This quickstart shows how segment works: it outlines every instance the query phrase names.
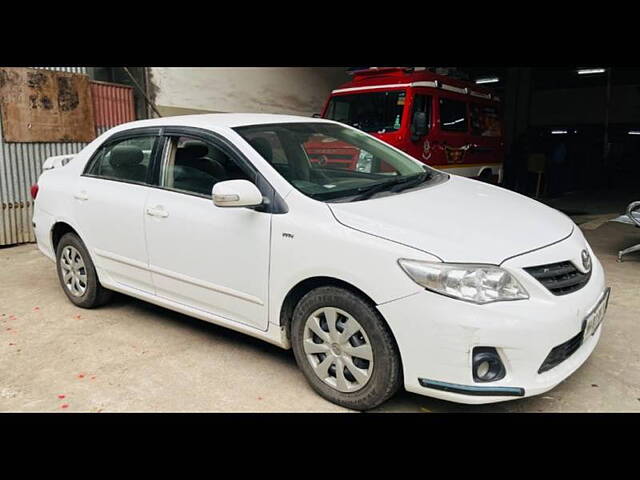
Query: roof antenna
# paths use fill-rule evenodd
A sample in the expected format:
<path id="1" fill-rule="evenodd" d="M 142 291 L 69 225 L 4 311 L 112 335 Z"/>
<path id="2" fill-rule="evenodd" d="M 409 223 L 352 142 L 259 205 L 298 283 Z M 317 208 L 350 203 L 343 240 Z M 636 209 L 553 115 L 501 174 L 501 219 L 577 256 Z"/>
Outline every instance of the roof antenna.
<path id="1" fill-rule="evenodd" d="M 138 90 L 143 96 L 148 105 L 151 107 L 158 117 L 162 117 L 162 116 L 154 104 L 148 97 L 140 85 L 131 73 L 127 67 L 122 67 L 134 84 L 135 86 Z"/>

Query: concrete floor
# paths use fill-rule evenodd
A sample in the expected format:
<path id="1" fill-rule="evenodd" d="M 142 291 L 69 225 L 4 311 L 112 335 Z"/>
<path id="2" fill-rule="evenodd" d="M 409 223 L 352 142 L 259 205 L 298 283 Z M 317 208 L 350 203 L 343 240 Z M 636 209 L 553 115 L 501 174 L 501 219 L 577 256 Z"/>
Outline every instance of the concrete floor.
<path id="1" fill-rule="evenodd" d="M 39 253 L 34 244 L 0 249 L 0 412 L 348 412 L 318 397 L 308 386 L 296 366 L 292 353 L 244 335 L 120 295 L 110 305 L 94 310 L 83 310 L 72 305 L 61 291 L 53 264 Z M 622 263 L 616 263 L 616 251 L 640 241 L 640 230 L 620 224 L 606 223 L 589 218 L 582 228 L 605 267 L 612 294 L 601 340 L 594 353 L 575 374 L 551 391 L 538 397 L 481 406 L 460 405 L 401 392 L 375 411 L 385 412 L 640 412 L 640 255 L 632 255 Z"/>

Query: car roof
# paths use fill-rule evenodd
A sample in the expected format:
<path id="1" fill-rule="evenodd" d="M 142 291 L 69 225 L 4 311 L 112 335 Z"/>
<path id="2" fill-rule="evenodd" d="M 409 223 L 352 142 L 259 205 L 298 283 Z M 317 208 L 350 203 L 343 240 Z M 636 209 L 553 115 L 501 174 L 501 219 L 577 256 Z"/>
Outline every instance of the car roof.
<path id="1" fill-rule="evenodd" d="M 255 113 L 216 113 L 214 114 L 202 114 L 175 116 L 170 116 L 145 120 L 141 120 L 122 124 L 118 130 L 125 130 L 129 128 L 135 128 L 151 126 L 189 126 L 214 129 L 219 128 L 230 128 L 243 126 L 278 123 L 292 123 L 311 122 L 336 123 L 324 119 L 300 116 L 275 114 Z"/>

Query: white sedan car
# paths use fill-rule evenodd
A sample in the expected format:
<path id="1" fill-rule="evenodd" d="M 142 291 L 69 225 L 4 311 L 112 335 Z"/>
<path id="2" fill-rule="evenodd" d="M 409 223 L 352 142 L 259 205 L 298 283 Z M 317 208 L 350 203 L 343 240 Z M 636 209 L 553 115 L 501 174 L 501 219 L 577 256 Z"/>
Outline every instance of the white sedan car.
<path id="1" fill-rule="evenodd" d="M 291 116 L 256 114 L 214 114 L 145 120 L 122 125 L 103 134 L 75 156 L 47 161 L 37 186 L 33 222 L 40 251 L 56 262 L 60 283 L 68 298 L 79 307 L 92 308 L 104 304 L 113 290 L 289 348 L 312 388 L 328 400 L 352 409 L 368 409 L 381 404 L 402 386 L 408 391 L 461 403 L 487 403 L 541 394 L 571 375 L 590 355 L 598 341 L 609 295 L 602 267 L 580 231 L 568 217 L 533 200 L 492 185 L 437 171 L 362 131 L 332 121 Z M 349 162 L 331 162 L 332 148 L 318 161 L 322 144 L 341 145 Z"/>

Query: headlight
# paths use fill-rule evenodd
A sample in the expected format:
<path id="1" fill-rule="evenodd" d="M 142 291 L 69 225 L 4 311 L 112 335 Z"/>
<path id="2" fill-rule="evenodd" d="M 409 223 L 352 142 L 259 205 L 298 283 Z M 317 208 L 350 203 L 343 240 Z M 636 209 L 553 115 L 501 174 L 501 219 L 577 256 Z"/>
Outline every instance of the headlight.
<path id="1" fill-rule="evenodd" d="M 456 298 L 480 304 L 484 304 L 497 301 L 515 300 L 529 298 L 527 291 L 510 273 L 496 266 L 473 264 L 452 264 L 401 259 L 398 262 L 404 271 L 418 284 L 432 291 Z"/>

